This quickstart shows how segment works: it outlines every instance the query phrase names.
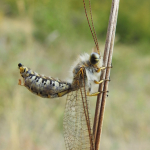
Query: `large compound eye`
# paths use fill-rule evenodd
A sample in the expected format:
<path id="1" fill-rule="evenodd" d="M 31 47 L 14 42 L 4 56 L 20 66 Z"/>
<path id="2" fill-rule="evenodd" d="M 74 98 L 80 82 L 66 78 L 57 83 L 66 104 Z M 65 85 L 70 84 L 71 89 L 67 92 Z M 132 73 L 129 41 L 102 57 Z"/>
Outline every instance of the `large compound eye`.
<path id="1" fill-rule="evenodd" d="M 91 64 L 95 65 L 96 64 L 99 62 L 100 56 L 98 53 L 93 52 L 90 57 L 90 60 Z"/>

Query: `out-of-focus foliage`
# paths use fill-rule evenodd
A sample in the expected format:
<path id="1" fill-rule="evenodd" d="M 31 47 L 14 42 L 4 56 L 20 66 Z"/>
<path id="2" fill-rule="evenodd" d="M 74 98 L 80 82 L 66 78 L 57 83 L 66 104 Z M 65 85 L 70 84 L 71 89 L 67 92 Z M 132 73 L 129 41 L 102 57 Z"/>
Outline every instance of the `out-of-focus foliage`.
<path id="1" fill-rule="evenodd" d="M 120 6 L 119 16 L 118 21 L 117 32 L 120 37 L 120 41 L 125 42 L 129 42 L 129 43 L 133 42 L 137 42 L 146 40 L 149 41 L 150 37 L 150 16 L 149 18 L 150 10 L 150 1 L 148 0 L 141 0 L 143 1 L 138 0 L 134 0 L 130 1 L 131 0 L 127 0 L 125 1 L 121 1 Z"/>
<path id="2" fill-rule="evenodd" d="M 38 40 L 44 41 L 50 33 L 57 29 L 59 33 L 69 37 L 71 33 L 78 36 L 83 36 L 89 38 L 92 36 L 87 25 L 82 2 L 75 0 L 62 0 L 64 1 L 58 0 L 55 1 L 51 0 L 22 0 L 18 1 L 14 0 L 6 0 L 1 2 L 0 1 L 1 8 L 6 15 L 13 16 L 18 16 L 18 14 L 29 14 L 30 17 L 33 18 L 34 24 L 36 28 L 33 34 Z M 120 7 L 118 21 L 117 30 L 118 40 L 121 42 L 126 42 L 130 43 L 143 41 L 147 40 L 148 42 L 150 38 L 150 16 L 149 18 L 150 10 L 150 0 L 126 0 L 124 1 L 120 0 Z M 110 11 L 110 7 L 111 1 L 109 0 L 96 0 L 92 2 L 92 6 L 93 16 L 98 37 L 104 38 L 106 34 L 107 27 L 108 21 L 108 15 Z M 87 9 L 88 7 L 88 0 L 87 2 Z"/>

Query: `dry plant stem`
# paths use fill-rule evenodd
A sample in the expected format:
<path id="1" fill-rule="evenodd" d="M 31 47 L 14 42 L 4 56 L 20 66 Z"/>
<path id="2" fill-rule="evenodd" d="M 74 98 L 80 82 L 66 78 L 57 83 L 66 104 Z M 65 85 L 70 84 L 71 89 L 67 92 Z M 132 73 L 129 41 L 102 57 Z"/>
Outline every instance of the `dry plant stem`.
<path id="1" fill-rule="evenodd" d="M 114 41 L 115 37 L 115 33 L 117 20 L 119 4 L 119 0 L 112 0 L 112 5 L 110 15 L 109 23 L 107 33 L 107 35 L 105 47 L 103 60 L 104 64 L 104 66 L 111 66 L 113 50 Z M 94 122 L 93 130 L 95 142 L 95 149 L 97 150 L 99 149 L 101 133 L 102 129 L 103 118 L 104 114 L 105 102 L 107 94 L 106 92 L 102 93 L 100 93 L 97 98 L 96 108 Z M 101 79 L 109 79 L 110 72 L 110 68 L 108 68 L 102 72 L 100 80 Z M 99 89 L 99 91 L 106 91 L 108 90 L 108 80 L 107 82 L 106 80 L 104 84 L 100 84 Z M 101 99 L 102 97 L 102 101 L 100 101 Z"/>

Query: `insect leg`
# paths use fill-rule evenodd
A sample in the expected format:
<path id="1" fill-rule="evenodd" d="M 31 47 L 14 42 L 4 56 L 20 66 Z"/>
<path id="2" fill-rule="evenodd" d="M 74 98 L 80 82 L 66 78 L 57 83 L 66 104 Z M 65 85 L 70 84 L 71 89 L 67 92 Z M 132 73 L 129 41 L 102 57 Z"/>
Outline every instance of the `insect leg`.
<path id="1" fill-rule="evenodd" d="M 58 97 L 60 97 L 65 96 L 63 95 L 70 93 L 68 92 L 72 92 L 69 90 L 65 90 L 67 91 L 63 91 L 58 93 Z"/>
<path id="2" fill-rule="evenodd" d="M 96 96 L 100 93 L 109 92 L 107 91 L 102 91 L 98 92 L 92 93 L 91 94 L 88 92 L 87 91 L 87 96 Z"/>
<path id="3" fill-rule="evenodd" d="M 112 68 L 112 64 L 110 67 L 102 67 L 98 68 L 96 72 L 98 73 L 102 70 L 106 69 L 107 68 Z"/>
<path id="4" fill-rule="evenodd" d="M 99 68 L 98 68 L 96 72 L 98 73 L 102 70 L 107 68 L 105 67 L 101 67 Z"/>
<path id="5" fill-rule="evenodd" d="M 94 80 L 95 85 L 96 84 L 99 84 L 104 82 L 105 81 L 110 81 L 110 79 L 106 79 L 98 81 Z"/>

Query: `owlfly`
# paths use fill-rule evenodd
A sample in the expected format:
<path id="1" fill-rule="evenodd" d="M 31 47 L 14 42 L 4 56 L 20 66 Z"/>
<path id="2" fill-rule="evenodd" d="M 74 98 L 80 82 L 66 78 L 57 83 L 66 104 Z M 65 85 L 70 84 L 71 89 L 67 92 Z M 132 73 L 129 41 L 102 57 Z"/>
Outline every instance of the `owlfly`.
<path id="1" fill-rule="evenodd" d="M 95 47 L 90 55 L 86 53 L 80 55 L 75 64 L 72 68 L 72 82 L 67 82 L 52 78 L 53 77 L 48 77 L 39 74 L 26 67 L 19 62 L 18 66 L 20 70 L 20 73 L 23 79 L 23 83 L 19 79 L 19 85 L 25 86 L 28 90 L 37 95 L 46 98 L 52 98 L 61 97 L 67 93 L 67 97 L 63 123 L 64 129 L 64 135 L 66 147 L 67 150 L 94 150 L 95 148 L 94 138 L 93 134 L 91 118 L 90 111 L 90 106 L 88 96 L 97 96 L 100 92 L 93 93 L 93 85 L 102 83 L 105 80 L 98 81 L 102 69 L 106 69 L 103 66 L 102 57 L 100 54 L 98 43 L 92 17 L 91 7 L 90 0 L 89 3 L 92 26 L 91 28 L 85 5 L 85 1 L 83 1 L 85 12 L 89 27 L 93 37 L 95 43 Z"/>

